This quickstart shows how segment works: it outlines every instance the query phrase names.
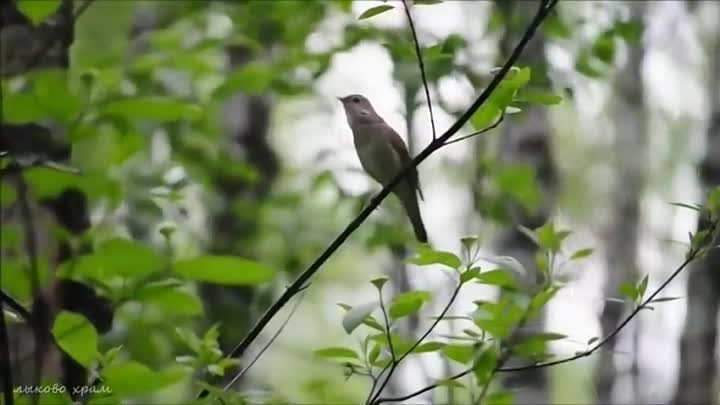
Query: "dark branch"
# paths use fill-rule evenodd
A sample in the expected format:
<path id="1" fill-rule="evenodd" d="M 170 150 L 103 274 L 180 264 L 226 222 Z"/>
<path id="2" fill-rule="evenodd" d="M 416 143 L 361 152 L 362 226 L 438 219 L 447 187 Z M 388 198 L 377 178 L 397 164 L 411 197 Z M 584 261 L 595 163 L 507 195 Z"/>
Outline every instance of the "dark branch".
<path id="1" fill-rule="evenodd" d="M 298 299 L 295 304 L 291 309 L 288 315 L 276 332 L 267 343 L 260 351 L 255 358 L 234 377 L 223 389 L 223 391 L 227 391 L 231 386 L 246 374 L 249 370 L 259 359 L 264 353 L 274 342 L 277 338 L 282 332 L 291 319 L 294 314 L 299 307 L 305 296 L 303 293 Z"/>
<path id="2" fill-rule="evenodd" d="M 489 126 L 481 130 L 475 132 L 453 140 L 445 143 L 442 147 L 458 142 L 465 140 L 470 138 L 487 132 L 498 127 L 504 120 L 505 116 L 505 113 L 502 113 L 496 122 Z"/>
<path id="3" fill-rule="evenodd" d="M 413 37 L 416 55 L 418 60 L 418 64 L 420 71 L 424 90 L 429 111 L 430 121 L 432 129 L 432 139 L 435 140 L 437 136 L 431 99 L 425 69 L 422 53 L 413 20 L 406 0 L 403 1 L 404 10 L 407 17 L 410 29 Z M 407 131 L 411 131 L 409 127 Z"/>
<path id="4" fill-rule="evenodd" d="M 330 257 L 340 248 L 349 237 L 370 215 L 408 173 L 440 148 L 468 122 L 471 117 L 489 98 L 519 58 L 522 52 L 543 21 L 559 0 L 543 0 L 540 4 L 538 11 L 522 38 L 505 64 L 496 74 L 493 79 L 471 106 L 452 126 L 439 137 L 431 142 L 428 146 L 409 163 L 380 191 L 360 213 L 335 239 L 317 258 L 308 268 L 301 273 L 298 277 L 258 320 L 245 337 L 228 355 L 228 357 L 241 357 L 270 321 L 309 280 Z M 200 393 L 200 397 L 206 397 L 209 391 L 205 390 Z"/>
<path id="5" fill-rule="evenodd" d="M 32 317 L 29 311 L 23 307 L 20 303 L 6 293 L 0 289 L 0 302 L 6 305 L 13 311 L 25 320 L 30 325 L 32 321 Z"/>

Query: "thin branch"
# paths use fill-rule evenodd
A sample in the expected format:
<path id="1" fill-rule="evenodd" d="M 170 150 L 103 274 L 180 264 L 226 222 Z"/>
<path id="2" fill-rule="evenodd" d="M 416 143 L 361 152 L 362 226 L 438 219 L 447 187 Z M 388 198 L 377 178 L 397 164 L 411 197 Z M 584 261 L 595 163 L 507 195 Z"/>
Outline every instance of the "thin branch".
<path id="1" fill-rule="evenodd" d="M 504 120 L 505 116 L 505 113 L 502 113 L 496 122 L 489 126 L 481 130 L 475 132 L 453 140 L 445 143 L 443 146 L 444 147 L 454 143 L 462 141 L 470 138 L 487 132 L 498 127 Z"/>
<path id="2" fill-rule="evenodd" d="M 407 17 L 410 29 L 413 37 L 416 55 L 418 60 L 418 64 L 420 71 L 424 90 L 429 111 L 430 121 L 432 129 L 432 138 L 434 141 L 437 137 L 432 106 L 432 101 L 430 95 L 428 83 L 426 76 L 425 68 L 422 53 L 419 42 L 413 19 L 412 18 L 409 7 L 406 0 L 402 0 L 405 13 Z"/>
<path id="3" fill-rule="evenodd" d="M 513 367 L 501 368 L 496 371 L 501 372 L 514 372 L 530 370 L 549 367 L 574 361 L 581 358 L 590 356 L 613 339 L 621 331 L 644 309 L 648 307 L 652 300 L 656 298 L 694 259 L 698 257 L 701 249 L 693 249 L 688 254 L 685 260 L 662 284 L 639 305 L 608 335 L 598 342 L 591 348 L 585 351 L 563 359 L 542 363 Z"/>
<path id="4" fill-rule="evenodd" d="M 289 301 L 299 290 L 360 226 L 389 194 L 411 171 L 433 153 L 439 149 L 468 122 L 470 118 L 489 98 L 519 58 L 524 49 L 546 17 L 559 0 L 543 0 L 540 4 L 536 15 L 516 47 L 504 65 L 496 74 L 493 79 L 464 114 L 446 131 L 438 138 L 434 140 L 419 154 L 401 170 L 395 176 L 346 227 L 306 270 L 301 273 L 298 277 L 256 322 L 241 342 L 226 357 L 240 357 L 260 334 L 270 321 Z M 208 391 L 204 390 L 199 394 L 200 398 L 207 396 Z"/>
<path id="5" fill-rule="evenodd" d="M 387 370 L 392 366 L 392 371 L 397 365 L 398 361 L 395 353 L 390 331 L 390 325 L 383 299 L 382 290 L 380 287 L 379 292 L 379 301 L 384 320 L 387 340 L 391 356 L 391 362 L 383 368 L 376 378 L 373 378 L 373 382 L 369 391 L 368 396 L 366 399 L 365 404 L 370 404 L 373 398 L 377 386 L 380 379 Z M 390 373 L 382 382 L 379 390 L 382 391 L 387 384 L 391 375 Z"/>
<path id="6" fill-rule="evenodd" d="M 448 302 L 439 315 L 421 337 L 406 351 L 402 354 L 398 360 L 393 362 L 386 378 L 375 393 L 369 404 L 377 405 L 380 402 L 377 402 L 380 395 L 401 362 L 409 355 L 425 340 L 444 317 L 456 299 L 463 284 L 459 282 L 453 292 Z"/>
<path id="7" fill-rule="evenodd" d="M 226 391 L 241 378 L 247 373 L 247 372 L 273 343 L 282 332 L 291 319 L 294 314 L 299 307 L 305 296 L 305 293 L 302 293 L 288 314 L 288 315 L 276 332 L 270 339 L 267 343 L 260 351 L 255 358 L 232 379 L 223 389 L 223 391 Z"/>
<path id="8" fill-rule="evenodd" d="M 433 390 L 441 384 L 434 383 L 416 391 L 402 396 L 394 397 L 380 398 L 376 400 L 375 405 L 379 405 L 386 402 L 399 402 L 407 400 L 418 396 L 426 392 Z M 455 380 L 463 377 L 473 372 L 473 368 L 469 368 L 450 377 L 443 380 Z"/>
<path id="9" fill-rule="evenodd" d="M 30 312 L 26 309 L 17 301 L 2 290 L 0 290 L 0 302 L 5 304 L 13 311 L 18 315 L 24 319 L 28 324 L 32 324 L 32 316 Z"/>

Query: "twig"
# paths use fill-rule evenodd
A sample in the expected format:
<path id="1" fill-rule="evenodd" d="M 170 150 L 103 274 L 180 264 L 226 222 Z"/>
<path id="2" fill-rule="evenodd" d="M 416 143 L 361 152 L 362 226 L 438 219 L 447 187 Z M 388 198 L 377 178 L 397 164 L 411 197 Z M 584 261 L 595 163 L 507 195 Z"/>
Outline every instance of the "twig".
<path id="1" fill-rule="evenodd" d="M 636 317 L 638 313 L 647 307 L 655 297 L 671 283 L 698 255 L 701 250 L 695 249 L 689 252 L 685 260 L 662 284 L 639 305 L 610 333 L 591 348 L 585 351 L 566 358 L 548 362 L 514 367 L 501 368 L 496 371 L 501 372 L 514 372 L 530 370 L 549 367 L 570 362 L 593 354 L 603 346 L 608 343 Z"/>
<path id="2" fill-rule="evenodd" d="M 414 42 L 415 50 L 421 75 L 424 90 L 429 111 L 430 121 L 432 129 L 432 139 L 435 140 L 437 136 L 431 99 L 425 69 L 422 53 L 414 23 L 406 0 L 402 0 L 405 13 L 407 17 Z"/>
<path id="3" fill-rule="evenodd" d="M 21 304 L 2 290 L 0 290 L 0 302 L 5 304 L 12 310 L 25 320 L 28 324 L 32 324 L 32 316 L 28 310 L 24 308 Z"/>
<path id="4" fill-rule="evenodd" d="M 299 307 L 305 296 L 305 293 L 302 293 L 299 297 L 295 304 L 291 309 L 286 318 L 276 332 L 270 339 L 267 343 L 260 351 L 255 358 L 234 377 L 223 389 L 223 391 L 227 391 L 230 387 L 246 374 L 247 372 L 257 361 L 272 344 L 282 332 L 291 319 L 294 314 Z"/>
<path id="5" fill-rule="evenodd" d="M 439 149 L 468 122 L 470 118 L 489 98 L 519 58 L 523 50 L 543 21 L 559 0 L 542 0 L 537 13 L 518 44 L 503 67 L 498 71 L 489 84 L 464 114 L 447 130 L 438 138 L 434 140 L 419 154 L 400 171 L 395 176 L 346 227 L 306 270 L 301 273 L 298 277 L 258 320 L 253 326 L 242 341 L 229 353 L 228 357 L 241 357 L 247 349 L 271 320 L 298 291 L 343 244 L 349 237 L 371 214 L 408 173 L 434 152 Z M 208 391 L 204 390 L 199 394 L 200 398 L 207 396 Z"/>
<path id="6" fill-rule="evenodd" d="M 402 354 L 398 360 L 392 362 L 387 376 L 386 378 L 374 394 L 370 404 L 376 405 L 380 402 L 377 402 L 380 395 L 401 362 L 419 346 L 432 332 L 437 325 L 444 317 L 456 299 L 463 284 L 459 282 L 453 292 L 448 302 L 439 315 L 425 332 L 407 351 Z M 389 367 L 386 365 L 385 369 Z M 385 370 L 380 373 L 382 374 Z"/>
<path id="7" fill-rule="evenodd" d="M 496 122 L 489 126 L 483 129 L 454 140 L 445 143 L 442 147 L 458 142 L 462 141 L 467 139 L 487 132 L 498 127 L 500 123 L 504 122 L 505 114 L 506 113 L 502 113 Z"/>
<path id="8" fill-rule="evenodd" d="M 394 349 L 391 337 L 390 325 L 386 309 L 383 301 L 382 290 L 380 287 L 379 292 L 379 301 L 384 320 L 387 340 L 391 356 L 391 362 L 382 369 L 377 378 L 373 378 L 373 382 L 365 402 L 367 404 L 371 403 L 375 390 L 380 379 L 390 366 L 394 367 L 396 367 L 398 362 Z M 386 385 L 391 375 L 390 373 L 381 385 L 380 392 Z"/>

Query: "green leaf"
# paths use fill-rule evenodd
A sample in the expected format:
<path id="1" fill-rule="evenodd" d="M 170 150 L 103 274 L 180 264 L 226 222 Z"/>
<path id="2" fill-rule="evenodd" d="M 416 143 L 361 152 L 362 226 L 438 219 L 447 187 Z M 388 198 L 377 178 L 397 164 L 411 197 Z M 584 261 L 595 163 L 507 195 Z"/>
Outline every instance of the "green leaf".
<path id="1" fill-rule="evenodd" d="M 443 2 L 443 0 L 414 0 L 414 4 L 417 5 L 427 5 L 438 4 Z"/>
<path id="2" fill-rule="evenodd" d="M 638 294 L 638 298 L 642 298 L 644 295 L 646 291 L 648 283 L 648 274 L 646 274 L 641 280 L 637 288 Z"/>
<path id="3" fill-rule="evenodd" d="M 373 7 L 369 9 L 368 9 L 361 14 L 358 19 L 361 20 L 370 18 L 385 12 L 394 8 L 393 6 L 387 5 L 378 5 L 380 6 Z"/>
<path id="4" fill-rule="evenodd" d="M 478 267 L 474 267 L 468 270 L 467 270 L 460 275 L 460 281 L 461 283 L 465 283 L 477 277 L 480 273 L 481 269 Z"/>
<path id="5" fill-rule="evenodd" d="M 96 254 L 101 258 L 106 275 L 119 275 L 125 277 L 141 277 L 154 272 L 161 270 L 165 262 L 163 258 L 151 248 L 137 242 L 125 239 L 116 238 L 107 241 L 100 245 Z"/>
<path id="6" fill-rule="evenodd" d="M 50 16 L 57 10 L 61 0 L 20 0 L 17 4 L 17 9 L 32 21 L 33 25 L 37 25 Z"/>
<path id="7" fill-rule="evenodd" d="M 482 352 L 473 365 L 473 371 L 477 381 L 478 385 L 483 385 L 489 382 L 496 364 L 497 362 L 497 354 L 494 348 L 490 347 Z"/>
<path id="8" fill-rule="evenodd" d="M 475 345 L 471 344 L 461 345 L 463 344 L 448 344 L 441 350 L 444 356 L 459 363 L 466 364 L 472 361 L 475 351 Z"/>
<path id="9" fill-rule="evenodd" d="M 442 342 L 433 341 L 429 341 L 431 342 L 426 342 L 422 343 L 415 348 L 413 352 L 416 353 L 421 353 L 432 352 L 437 351 L 442 349 L 447 345 Z"/>
<path id="10" fill-rule="evenodd" d="M 347 348 L 341 347 L 329 347 L 324 349 L 315 350 L 314 353 L 317 356 L 325 358 L 346 358 L 355 359 L 360 358 L 355 351 Z"/>
<path id="11" fill-rule="evenodd" d="M 699 212 L 702 211 L 702 206 L 698 205 L 694 205 L 677 202 L 671 202 L 668 204 L 675 206 L 689 209 L 695 211 Z"/>
<path id="12" fill-rule="evenodd" d="M 101 108 L 101 112 L 105 114 L 122 118 L 132 119 L 151 120 L 161 122 L 170 122 L 182 120 L 194 120 L 202 116 L 203 111 L 199 106 L 170 98 L 152 97 L 139 97 L 110 101 Z"/>
<path id="13" fill-rule="evenodd" d="M 78 96 L 71 93 L 68 88 L 67 78 L 68 74 L 65 70 L 55 69 L 36 71 L 32 77 L 33 89 L 37 102 L 42 109 L 58 121 L 66 124 L 71 122 L 80 112 L 81 108 L 81 102 Z"/>
<path id="14" fill-rule="evenodd" d="M 615 52 L 615 40 L 613 36 L 607 33 L 597 38 L 591 49 L 592 54 L 600 60 L 607 64 L 611 64 L 614 62 Z"/>
<path id="15" fill-rule="evenodd" d="M 176 316 L 189 317 L 198 316 L 203 314 L 203 307 L 202 302 L 198 296 L 193 292 L 188 291 L 175 287 L 149 285 L 142 288 L 138 291 L 136 295 L 139 300 L 146 304 L 152 305 L 160 309 L 168 316 Z"/>
<path id="16" fill-rule="evenodd" d="M 39 104 L 35 95 L 30 93 L 13 93 L 7 90 L 3 86 L 2 109 L 2 117 L 4 122 L 15 124 L 23 124 L 42 120 L 50 116 Z"/>
<path id="17" fill-rule="evenodd" d="M 517 285 L 516 281 L 512 275 L 508 271 L 501 269 L 498 269 L 478 274 L 475 278 L 477 283 L 493 285 L 506 289 L 516 289 Z"/>
<path id="18" fill-rule="evenodd" d="M 644 28 L 642 22 L 637 20 L 632 20 L 625 22 L 617 22 L 613 28 L 613 32 L 617 35 L 621 37 L 625 40 L 630 43 L 637 43 L 641 38 Z"/>
<path id="19" fill-rule="evenodd" d="M 656 298 L 650 301 L 650 303 L 656 303 L 667 302 L 676 300 L 685 298 L 683 297 L 659 297 L 661 298 Z"/>
<path id="20" fill-rule="evenodd" d="M 502 109 L 493 103 L 492 100 L 488 100 L 471 116 L 470 121 L 471 124 L 475 130 L 482 130 L 488 127 L 494 123 L 498 120 L 502 113 Z"/>
<path id="21" fill-rule="evenodd" d="M 537 237 L 537 242 L 542 249 L 555 253 L 560 251 L 563 240 L 569 235 L 569 231 L 559 231 L 554 228 L 554 224 L 551 222 L 547 222 L 539 228 L 534 231 L 534 232 Z"/>
<path id="22" fill-rule="evenodd" d="M 238 257 L 232 256 L 208 255 L 184 260 L 176 262 L 173 266 L 173 270 L 187 278 L 193 280 L 225 285 L 254 285 L 263 283 L 271 280 L 274 274 L 273 269 L 261 263 Z"/>
<path id="23" fill-rule="evenodd" d="M 212 95 L 222 99 L 238 93 L 253 95 L 261 94 L 269 89 L 273 81 L 274 75 L 271 65 L 259 62 L 251 62 L 239 69 L 234 71 L 228 75 L 224 83 L 217 88 Z"/>
<path id="24" fill-rule="evenodd" d="M 66 311 L 62 311 L 55 319 L 52 329 L 52 333 L 57 344 L 67 354 L 84 367 L 89 368 L 100 356 L 97 349 L 98 339 L 97 332 L 90 322 L 82 315 Z"/>
<path id="25" fill-rule="evenodd" d="M 594 250 L 591 248 L 584 248 L 576 251 L 570 256 L 570 260 L 577 260 L 588 257 L 593 254 Z"/>
<path id="26" fill-rule="evenodd" d="M 599 341 L 599 337 L 592 337 L 587 341 L 587 345 L 590 346 L 596 342 Z"/>
<path id="27" fill-rule="evenodd" d="M 534 169 L 526 165 L 507 165 L 498 167 L 494 171 L 494 179 L 499 192 L 508 196 L 528 209 L 533 209 L 540 203 L 540 193 L 536 181 Z"/>
<path id="28" fill-rule="evenodd" d="M 360 325 L 364 323 L 365 319 L 369 317 L 372 312 L 380 305 L 376 302 L 371 302 L 365 304 L 354 307 L 348 310 L 343 317 L 342 322 L 343 328 L 345 329 L 346 333 L 350 334 Z"/>
<path id="29" fill-rule="evenodd" d="M 103 382 L 110 387 L 114 395 L 129 396 L 136 396 L 150 393 L 176 383 L 186 377 L 187 371 L 179 367 L 174 367 L 158 372 L 153 371 L 143 364 L 133 361 L 107 367 L 102 370 Z"/>
<path id="30" fill-rule="evenodd" d="M 423 265 L 440 264 L 445 265 L 454 269 L 458 269 L 462 264 L 460 259 L 454 254 L 450 252 L 434 250 L 426 246 L 420 245 L 417 250 L 417 256 L 410 260 L 410 263 L 422 266 Z"/>
<path id="31" fill-rule="evenodd" d="M 532 103 L 530 104 L 550 105 L 554 105 L 558 104 L 562 102 L 562 97 L 558 95 L 541 91 L 535 90 L 525 90 L 518 93 L 518 94 L 513 101 Z"/>
<path id="32" fill-rule="evenodd" d="M 432 297 L 431 293 L 427 291 L 411 291 L 399 295 L 392 300 L 389 311 L 390 318 L 397 319 L 412 314 L 416 313 L 425 302 L 429 301 Z"/>
<path id="33" fill-rule="evenodd" d="M 637 300 L 639 296 L 639 293 L 636 286 L 632 284 L 628 283 L 624 283 L 619 286 L 619 291 L 621 295 L 622 295 L 628 299 L 633 302 Z"/>
<path id="34" fill-rule="evenodd" d="M 559 289 L 558 287 L 551 287 L 544 290 L 535 295 L 531 300 L 528 310 L 528 317 L 533 318 L 538 315 L 544 306 L 552 299 Z"/>
<path id="35" fill-rule="evenodd" d="M 488 405 L 502 405 L 513 404 L 513 393 L 506 391 L 498 391 L 488 395 L 484 403 Z"/>

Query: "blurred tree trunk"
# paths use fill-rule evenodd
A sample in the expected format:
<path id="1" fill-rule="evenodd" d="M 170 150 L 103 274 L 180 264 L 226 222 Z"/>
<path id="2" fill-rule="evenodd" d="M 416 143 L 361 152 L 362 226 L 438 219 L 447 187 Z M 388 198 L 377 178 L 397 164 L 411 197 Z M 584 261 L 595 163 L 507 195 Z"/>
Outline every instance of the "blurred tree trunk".
<path id="1" fill-rule="evenodd" d="M 716 360 L 717 318 L 720 305 L 720 249 L 711 249 L 705 257 L 694 264 L 689 272 L 687 287 L 687 310 L 684 329 L 680 345 L 680 367 L 676 392 L 673 403 L 682 404 L 708 404 L 716 402 L 716 381 L 717 377 Z M 700 178 L 705 191 L 720 185 L 720 34 L 708 46 L 710 58 L 710 66 L 708 79 L 710 102 L 710 117 L 707 132 L 706 154 L 699 167 Z M 708 224 L 705 218 L 699 218 L 698 231 L 706 229 Z"/>
<path id="2" fill-rule="evenodd" d="M 258 174 L 257 179 L 253 184 L 248 184 L 246 180 L 220 174 L 215 179 L 215 190 L 223 204 L 210 220 L 211 228 L 209 233 L 212 237 L 208 250 L 216 254 L 235 255 L 252 258 L 255 254 L 252 250 L 253 240 L 258 230 L 258 215 L 238 215 L 235 203 L 239 201 L 246 202 L 248 209 L 259 211 L 261 205 L 269 192 L 278 172 L 277 156 L 269 143 L 271 106 L 269 96 L 237 94 L 229 98 L 223 109 L 223 126 L 226 130 L 225 149 L 229 161 L 247 162 Z M 224 352 L 229 352 L 242 338 L 252 322 L 251 305 L 255 296 L 255 290 L 250 287 L 229 287 L 207 284 L 202 286 L 202 294 L 212 322 L 221 322 L 220 342 Z M 250 50 L 242 46 L 234 46 L 227 49 L 230 70 L 235 70 L 250 62 L 252 57 Z"/>
<path id="3" fill-rule="evenodd" d="M 647 140 L 643 93 L 643 83 L 641 69 L 644 53 L 641 43 L 628 44 L 629 48 L 628 61 L 618 74 L 615 84 L 616 95 L 611 114 L 615 124 L 613 151 L 614 188 L 609 203 L 611 207 L 610 222 L 606 237 L 606 255 L 607 275 L 604 291 L 605 298 L 617 296 L 621 283 L 636 284 L 638 275 L 637 260 L 638 235 L 640 220 L 640 203 L 646 180 L 646 160 Z M 600 353 L 594 378 L 599 404 L 612 403 L 612 392 L 617 376 L 614 352 L 617 341 L 613 339 Z M 614 302 L 605 301 L 600 320 L 601 326 L 601 336 L 605 336 L 615 329 L 624 311 L 624 306 Z M 633 18 L 642 19 L 644 4 L 637 2 L 630 2 Z"/>
<path id="4" fill-rule="evenodd" d="M 499 164 L 504 165 L 521 165 L 529 167 L 533 170 L 541 196 L 540 204 L 534 210 L 527 210 L 518 206 L 511 209 L 510 214 L 511 223 L 496 241 L 498 254 L 511 256 L 520 262 L 529 272 L 529 285 L 535 285 L 540 276 L 537 271 L 534 258 L 538 247 L 518 227 L 522 226 L 533 229 L 543 225 L 549 218 L 553 210 L 556 187 L 556 170 L 552 154 L 551 131 L 547 110 L 544 106 L 531 105 L 524 108 L 522 114 L 512 116 L 503 123 L 500 143 Z M 529 404 L 548 403 L 547 378 L 543 368 L 524 372 L 514 373 L 504 378 L 503 385 L 512 392 L 515 404 Z M 536 6 L 523 2 L 502 0 L 495 2 L 505 21 L 505 33 L 500 43 L 502 58 L 506 57 L 516 45 L 523 27 L 527 25 Z M 545 72 L 544 39 L 543 35 L 538 35 L 529 43 L 517 66 L 531 66 L 533 79 L 532 85 L 549 86 Z M 544 315 L 518 332 L 519 337 L 527 333 L 536 333 L 544 327 Z M 510 358 L 509 365 L 514 364 L 516 360 Z"/>
<path id="5" fill-rule="evenodd" d="M 113 316 L 109 301 L 97 295 L 91 287 L 79 282 L 68 280 L 55 280 L 52 274 L 48 286 L 34 285 L 30 324 L 17 324 L 11 327 L 10 345 L 14 354 L 12 370 L 16 385 L 22 384 L 39 385 L 41 376 L 58 378 L 67 387 L 87 384 L 87 370 L 56 348 L 47 333 L 57 312 L 64 309 L 83 314 L 101 334 L 110 330 Z M 68 260 L 75 254 L 67 237 L 55 236 L 46 230 L 52 229 L 53 220 L 72 237 L 78 237 L 90 228 L 88 201 L 84 192 L 76 188 L 65 188 L 55 197 L 38 201 L 33 200 L 32 191 L 21 177 L 22 167 L 10 165 L 8 173 L 3 173 L 3 180 L 13 179 L 17 190 L 18 200 L 13 203 L 14 207 L 2 207 L 3 225 L 12 222 L 23 229 L 26 249 L 21 247 L 21 252 L 30 262 L 30 273 L 37 272 L 39 263 L 46 261 L 52 268 Z M 73 0 L 63 0 L 55 13 L 36 27 L 17 10 L 15 2 L 5 2 L 0 7 L 2 45 L 2 74 L 3 78 L 29 73 L 37 69 L 49 68 L 68 69 L 70 48 L 74 41 Z M 35 123 L 17 125 L 3 122 L 0 134 L 0 149 L 18 161 L 30 159 L 35 161 L 66 163 L 70 160 L 70 147 L 61 128 Z M 5 261 L 8 252 L 2 251 L 0 255 Z M 48 252 L 53 252 L 54 258 L 47 257 Z M 31 279 L 39 276 L 30 274 Z M 90 246 L 82 246 L 86 251 Z"/>

